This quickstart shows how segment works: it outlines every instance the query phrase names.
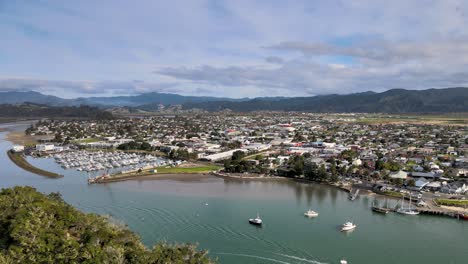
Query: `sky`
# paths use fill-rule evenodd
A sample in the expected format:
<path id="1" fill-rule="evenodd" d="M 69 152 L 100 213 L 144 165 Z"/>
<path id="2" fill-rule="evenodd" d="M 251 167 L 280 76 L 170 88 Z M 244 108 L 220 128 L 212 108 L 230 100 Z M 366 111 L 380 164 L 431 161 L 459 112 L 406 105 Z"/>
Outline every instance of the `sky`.
<path id="1" fill-rule="evenodd" d="M 468 86 L 468 0 L 326 0 L 232 0 L 173 0 L 169 1 L 149 0 L 78 0 L 74 1 L 50 0 L 0 0 L 0 91 L 21 91 L 32 90 L 65 98 L 99 96 L 132 95 L 150 92 L 157 92 L 224 97 L 307 96 L 336 93 L 341 94 L 369 91 L 381 92 L 392 88 L 419 89 Z"/>

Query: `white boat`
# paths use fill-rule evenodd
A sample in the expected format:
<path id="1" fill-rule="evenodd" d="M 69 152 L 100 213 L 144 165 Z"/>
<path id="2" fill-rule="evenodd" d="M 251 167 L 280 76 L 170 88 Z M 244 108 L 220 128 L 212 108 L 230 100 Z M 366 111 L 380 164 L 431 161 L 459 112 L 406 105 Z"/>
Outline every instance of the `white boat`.
<path id="1" fill-rule="evenodd" d="M 257 212 L 257 217 L 253 219 L 251 219 L 253 218 L 249 219 L 249 223 L 255 225 L 262 225 L 262 219 L 260 218 L 258 213 Z"/>
<path id="2" fill-rule="evenodd" d="M 411 204 L 411 196 L 410 194 L 410 199 L 408 205 L 408 207 L 404 207 L 404 198 L 403 196 L 402 206 L 395 211 L 398 213 L 408 215 L 418 215 L 419 213 L 419 211 L 415 210 L 412 209 Z"/>
<path id="3" fill-rule="evenodd" d="M 305 216 L 310 217 L 317 217 L 319 214 L 316 212 L 310 209 L 308 211 L 304 213 Z"/>
<path id="4" fill-rule="evenodd" d="M 348 264 L 348 262 L 347 261 L 343 259 L 343 260 L 340 261 L 340 264 Z"/>
<path id="5" fill-rule="evenodd" d="M 342 231 L 350 231 L 355 229 L 356 227 L 356 225 L 351 222 L 346 222 L 346 223 L 342 225 L 341 230 Z"/>

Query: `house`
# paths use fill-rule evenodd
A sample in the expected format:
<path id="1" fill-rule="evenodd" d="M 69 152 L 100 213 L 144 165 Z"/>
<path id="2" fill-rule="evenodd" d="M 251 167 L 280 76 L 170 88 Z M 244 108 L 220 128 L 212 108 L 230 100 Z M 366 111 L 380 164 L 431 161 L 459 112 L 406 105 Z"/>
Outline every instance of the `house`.
<path id="1" fill-rule="evenodd" d="M 413 172 L 409 175 L 411 175 L 411 177 L 416 178 L 422 178 L 431 179 L 437 177 L 435 173 L 431 172 Z"/>
<path id="2" fill-rule="evenodd" d="M 406 179 L 408 175 L 407 173 L 401 170 L 397 171 L 399 172 L 394 172 L 390 173 L 389 177 L 395 179 Z"/>

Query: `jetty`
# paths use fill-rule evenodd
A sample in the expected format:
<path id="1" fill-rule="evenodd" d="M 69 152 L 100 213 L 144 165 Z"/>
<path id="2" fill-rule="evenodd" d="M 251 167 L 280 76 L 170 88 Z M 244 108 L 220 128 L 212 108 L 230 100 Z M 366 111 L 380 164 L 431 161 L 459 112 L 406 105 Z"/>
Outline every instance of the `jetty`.
<path id="1" fill-rule="evenodd" d="M 29 172 L 39 175 L 51 178 L 59 178 L 63 177 L 63 175 L 48 171 L 38 168 L 32 165 L 25 159 L 24 154 L 19 152 L 15 152 L 11 150 L 10 150 L 6 152 L 11 161 L 17 165 L 19 167 Z"/>

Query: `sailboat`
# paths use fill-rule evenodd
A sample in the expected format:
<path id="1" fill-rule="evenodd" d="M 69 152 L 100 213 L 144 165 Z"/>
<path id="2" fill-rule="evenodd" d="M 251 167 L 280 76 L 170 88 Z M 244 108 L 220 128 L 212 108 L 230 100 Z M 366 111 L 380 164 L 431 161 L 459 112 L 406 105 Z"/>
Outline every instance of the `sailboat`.
<path id="1" fill-rule="evenodd" d="M 410 197 L 407 209 L 404 206 L 404 196 L 403 199 L 401 207 L 395 211 L 401 214 L 412 215 L 417 215 L 420 213 L 416 210 L 413 210 L 411 206 L 411 194 Z"/>
<path id="2" fill-rule="evenodd" d="M 372 205 L 371 209 L 375 212 L 386 214 L 392 210 L 389 208 L 388 207 L 387 201 L 385 198 L 385 206 L 381 206 L 380 204 L 376 204 L 376 203 L 375 199 Z"/>
<path id="3" fill-rule="evenodd" d="M 252 219 L 253 218 L 249 219 L 249 223 L 254 225 L 258 225 L 258 226 L 262 225 L 262 219 L 260 218 L 258 213 L 257 212 L 257 217 Z"/>

